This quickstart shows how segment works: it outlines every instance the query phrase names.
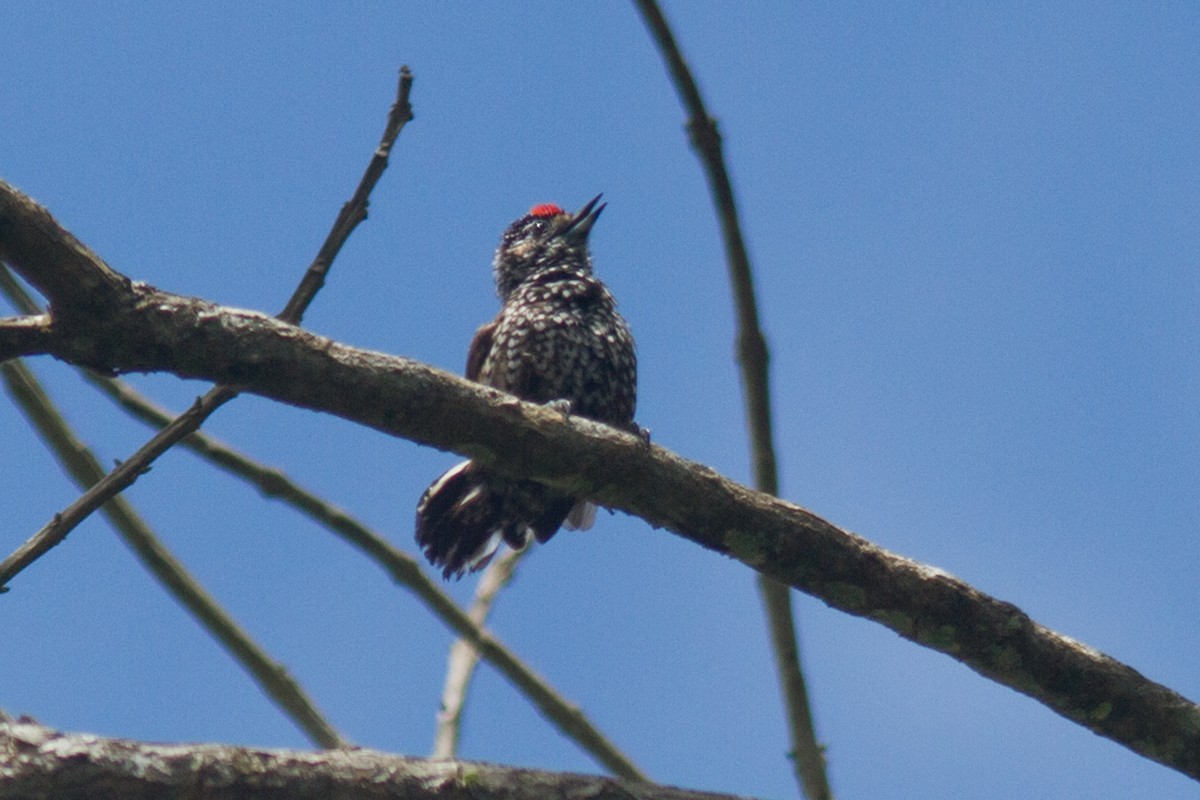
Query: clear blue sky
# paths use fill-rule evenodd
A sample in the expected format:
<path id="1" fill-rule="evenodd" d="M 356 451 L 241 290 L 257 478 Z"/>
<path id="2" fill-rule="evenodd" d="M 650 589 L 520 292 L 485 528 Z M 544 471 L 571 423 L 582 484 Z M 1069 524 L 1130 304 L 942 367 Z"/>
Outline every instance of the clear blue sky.
<path id="1" fill-rule="evenodd" d="M 669 2 L 666 8 L 725 135 L 770 341 L 783 495 L 887 548 L 943 568 L 1193 698 L 1200 698 L 1198 327 L 1200 228 L 1200 7 L 1193 4 L 902 4 Z M 370 209 L 305 321 L 322 335 L 460 370 L 473 328 L 495 312 L 489 260 L 503 226 L 538 201 L 576 207 L 602 190 L 610 206 L 593 234 L 597 271 L 611 286 L 638 339 L 642 373 L 639 419 L 659 443 L 743 481 L 749 476 L 725 265 L 706 186 L 682 131 L 683 113 L 631 4 L 125 4 L 12 2 L 0 7 L 6 73 L 0 87 L 0 175 L 38 199 L 118 270 L 166 289 L 274 313 L 288 296 L 377 142 L 400 64 L 413 67 L 415 113 Z M 656 780 L 773 798 L 794 796 L 777 689 L 752 576 L 745 568 L 623 515 L 603 516 L 590 534 L 563 534 L 529 559 L 493 619 L 500 636 L 595 719 Z M 164 459 L 129 494 L 173 550 L 306 687 L 343 733 L 364 746 L 420 755 L 429 750 L 449 633 L 371 565 L 299 516 L 179 452 Z M 1196 784 L 1061 719 L 1043 706 L 874 625 L 797 596 L 801 641 L 819 729 L 839 797 L 1194 797 Z M 294 748 L 306 742 L 213 642 L 150 581 L 99 518 L 17 579 L 0 605 L 0 706 L 66 729 L 158 740 L 212 740 Z M 325 417 L 246 397 L 218 413 L 208 430 L 294 475 L 412 551 L 412 512 L 422 488 L 455 458 Z M 487 668 L 469 707 L 462 754 L 470 758 L 584 772 L 597 769 Z M 17 412 L 0 397 L 2 547 L 8 553 L 76 495 Z M 104 461 L 127 457 L 147 432 L 78 382 L 71 369 L 43 358 L 33 365 Z M 133 377 L 148 394 L 179 410 L 205 387 L 166 376 Z"/>

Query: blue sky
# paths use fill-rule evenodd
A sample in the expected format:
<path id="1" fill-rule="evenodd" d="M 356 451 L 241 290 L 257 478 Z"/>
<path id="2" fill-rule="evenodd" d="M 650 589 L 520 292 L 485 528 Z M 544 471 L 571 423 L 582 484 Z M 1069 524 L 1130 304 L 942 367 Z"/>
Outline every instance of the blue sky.
<path id="1" fill-rule="evenodd" d="M 1197 493 L 1200 459 L 1196 253 L 1200 253 L 1200 9 L 1190 4 L 901 4 L 671 2 L 665 7 L 725 136 L 770 344 L 783 495 L 887 548 L 947 570 L 1192 698 L 1200 697 Z M 7 70 L 0 88 L 0 176 L 32 195 L 119 271 L 169 290 L 271 312 L 280 310 L 375 147 L 402 62 L 415 71 L 414 111 L 371 207 L 304 322 L 322 335 L 460 370 L 473 328 L 496 312 L 489 261 L 503 226 L 538 201 L 576 207 L 602 190 L 609 205 L 593 236 L 595 261 L 637 336 L 641 368 L 639 419 L 658 443 L 746 482 L 749 471 L 722 248 L 703 177 L 684 137 L 682 112 L 632 4 L 41 4 L 18 2 L 0 6 Z M 493 617 L 499 635 L 600 724 L 655 780 L 769 798 L 793 796 L 783 719 L 752 576 L 745 568 L 621 514 L 585 534 L 563 534 L 528 560 Z M 162 537 L 223 603 L 305 685 L 341 732 L 365 746 L 419 755 L 429 750 L 449 633 L 376 569 L 307 521 L 182 453 L 170 454 L 128 494 Z M 1194 796 L 1195 785 L 882 628 L 797 595 L 802 653 L 835 792 L 843 797 Z M 18 578 L 0 604 L 0 706 L 66 729 L 158 740 L 212 740 L 294 748 L 306 742 L 215 644 L 150 581 L 99 518 Z M 423 487 L 455 458 L 331 419 L 246 396 L 219 412 L 207 429 L 341 504 L 412 552 L 412 509 Z M 461 752 L 471 759 L 592 772 L 594 764 L 542 722 L 525 700 L 485 667 L 471 701 Z M 7 553 L 76 495 L 8 400 L 0 401 L 2 544 Z M 32 364 L 103 461 L 126 457 L 148 434 L 55 362 Z M 158 401 L 180 410 L 206 387 L 165 376 L 131 377 Z M 465 601 L 471 581 L 449 587 Z"/>

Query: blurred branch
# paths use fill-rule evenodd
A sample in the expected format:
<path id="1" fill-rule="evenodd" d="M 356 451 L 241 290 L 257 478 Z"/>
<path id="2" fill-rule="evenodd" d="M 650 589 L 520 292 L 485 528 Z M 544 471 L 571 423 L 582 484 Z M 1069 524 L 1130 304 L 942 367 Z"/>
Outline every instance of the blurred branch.
<path id="1" fill-rule="evenodd" d="M 669 26 L 656 0 L 635 0 L 644 20 L 659 48 L 689 118 L 687 128 L 706 175 L 720 222 L 738 323 L 737 345 L 756 486 L 761 491 L 778 496 L 777 464 L 773 440 L 769 384 L 769 350 L 760 326 L 750 262 L 739 220 L 732 184 L 726 167 L 717 122 L 709 115 L 698 87 Z M 817 741 L 804 675 L 801 667 L 790 592 L 786 586 L 762 574 L 758 578 L 789 725 L 792 760 L 802 794 L 813 800 L 829 800 L 832 796 L 827 775 L 824 749 Z"/>
<path id="2" fill-rule="evenodd" d="M 949 655 L 987 677 L 1037 699 L 1055 712 L 1148 758 L 1200 779 L 1200 707 L 1113 659 L 1038 624 L 1013 605 L 989 596 L 949 574 L 884 550 L 795 505 L 745 487 L 633 435 L 513 397 L 411 360 L 349 347 L 260 314 L 166 293 L 124 278 L 124 293 L 101 314 L 77 314 L 55 324 L 43 350 L 69 363 L 109 370 L 162 371 L 224 383 L 291 405 L 327 412 L 396 436 L 457 453 L 490 467 L 634 514 L 852 614 L 873 620 L 915 642 Z M 29 264 L 46 253 L 12 248 L 10 232 L 24 226 L 31 202 L 0 181 L 0 253 L 19 273 L 54 270 L 54 263 Z M 0 359 L 5 351 L 10 320 L 0 320 Z M 0 572 L 0 584 L 17 572 Z"/>
<path id="3" fill-rule="evenodd" d="M 561 695 L 483 627 L 483 618 L 464 612 L 421 568 L 418 563 L 344 510 L 302 488 L 279 469 L 265 466 L 199 431 L 184 439 L 181 445 L 256 487 L 266 496 L 276 498 L 306 514 L 373 560 L 399 585 L 414 593 L 439 620 L 459 636 L 454 647 L 469 647 L 471 652 L 486 659 L 504 678 L 531 701 L 540 713 L 566 736 L 616 776 L 634 780 L 646 780 L 643 774 L 577 707 Z M 85 377 L 137 418 L 153 426 L 165 425 L 172 418 L 121 381 L 85 372 Z M 508 553 L 497 558 L 494 565 L 512 558 Z"/>
<path id="4" fill-rule="evenodd" d="M 526 695 L 544 717 L 614 775 L 633 780 L 647 780 L 640 770 L 595 727 L 579 708 L 568 701 L 482 627 L 488 612 L 465 614 L 443 590 L 423 572 L 417 562 L 342 509 L 304 489 L 278 469 L 265 466 L 202 432 L 196 432 L 182 440 L 181 445 L 231 474 L 258 487 L 265 496 L 278 498 L 322 525 L 376 562 L 397 584 L 411 591 L 449 628 L 459 636 L 453 648 L 470 653 L 474 660 L 465 675 L 462 694 L 480 655 L 489 661 L 513 686 Z M 158 429 L 169 424 L 173 417 L 122 381 L 82 370 L 84 377 L 137 419 Z M 477 597 L 491 581 L 497 590 L 509 580 L 519 558 L 515 551 L 507 551 L 495 560 L 477 590 Z M 38 306 L 14 280 L 7 269 L 0 265 L 0 289 L 22 313 L 38 313 Z M 104 507 L 105 513 L 112 504 L 125 502 L 119 496 Z M 468 656 L 460 654 L 458 663 L 465 663 Z M 453 757 L 453 750 L 441 757 Z"/>
<path id="5" fill-rule="evenodd" d="M 733 796 L 695 792 L 630 780 L 512 768 L 480 763 L 413 759 L 365 749 L 348 749 L 319 752 L 256 749 L 212 744 L 168 745 L 56 732 L 26 718 L 14 720 L 0 712 L 0 793 L 5 797 L 87 800 L 240 798 L 244 800 L 329 800 L 333 798 L 402 798 L 406 800 L 510 800 L 516 798 L 571 800 L 738 800 Z"/>
<path id="6" fill-rule="evenodd" d="M 51 344 L 52 323 L 49 314 L 34 316 L 27 316 L 16 318 L 0 318 L 0 325 L 4 325 L 5 341 L 0 345 L 3 349 L 0 353 L 0 361 L 21 356 L 47 352 Z"/>
<path id="7" fill-rule="evenodd" d="M 65 230 L 44 210 L 4 184 L 6 190 L 0 203 L 0 219 L 20 217 L 22 224 L 0 230 L 0 258 L 26 264 L 22 276 L 46 296 L 55 322 L 66 322 L 75 317 L 83 318 L 126 300 L 127 280 L 113 271 Z M 237 394 L 233 381 L 210 389 L 203 397 L 61 512 L 0 566 L 0 588 L 6 580 L 2 575 L 24 568 L 62 541 L 78 525 L 105 502 L 133 484 L 157 458 L 190 433 L 197 431 L 208 417 Z M 413 115 L 408 100 L 413 78 L 407 67 L 401 69 L 396 99 L 391 108 L 384 133 L 351 200 L 344 205 L 319 252 L 278 319 L 296 325 L 322 285 L 334 258 L 358 224 L 366 218 L 369 195 L 387 166 L 390 151 L 400 131 Z M 56 264 L 56 269 L 41 269 L 46 263 Z M 0 359 L 4 358 L 4 348 L 0 346 Z"/>
<path id="8" fill-rule="evenodd" d="M 48 314 L 43 315 L 41 308 L 31 296 L 27 293 L 7 267 L 0 263 L 0 292 L 6 296 L 17 311 L 26 316 L 20 319 L 27 321 L 33 319 L 44 319 L 48 330 L 50 318 Z"/>
<path id="9" fill-rule="evenodd" d="M 449 653 L 440 711 L 438 715 L 434 747 L 430 757 L 448 759 L 456 757 L 461 730 L 461 722 L 468 690 L 480 658 L 479 650 L 468 640 L 460 637 L 452 644 Z M 483 626 L 499 593 L 511 580 L 518 564 L 527 550 L 506 549 L 493 559 L 477 583 L 474 601 L 468 615 L 474 624 Z"/>
<path id="10" fill-rule="evenodd" d="M 125 497 L 115 497 L 100 509 L 127 545 L 156 579 L 225 649 L 251 676 L 270 699 L 317 745 L 328 748 L 343 747 L 349 744 L 324 718 L 298 683 L 253 640 L 220 606 L 162 544 Z M 19 359 L 0 364 L 0 376 L 8 392 L 78 486 L 84 489 L 102 479 L 104 471 L 95 455 L 72 431 L 31 371 Z M 7 276 L 7 271 L 0 267 L 0 275 Z"/>

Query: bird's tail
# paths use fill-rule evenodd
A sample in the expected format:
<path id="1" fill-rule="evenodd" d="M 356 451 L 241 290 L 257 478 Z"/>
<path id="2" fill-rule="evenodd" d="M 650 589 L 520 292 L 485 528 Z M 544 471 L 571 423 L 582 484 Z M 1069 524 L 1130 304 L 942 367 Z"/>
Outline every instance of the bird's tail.
<path id="1" fill-rule="evenodd" d="M 550 539 L 566 520 L 571 527 L 588 527 L 574 523 L 581 521 L 591 522 L 583 508 L 584 502 L 558 494 L 536 482 L 507 478 L 477 465 L 472 461 L 464 461 L 447 471 L 426 490 L 417 506 L 416 519 L 416 540 L 429 561 L 442 569 L 445 578 L 481 569 L 489 562 L 502 541 L 517 549 L 523 548 L 532 534 L 540 543 Z"/>

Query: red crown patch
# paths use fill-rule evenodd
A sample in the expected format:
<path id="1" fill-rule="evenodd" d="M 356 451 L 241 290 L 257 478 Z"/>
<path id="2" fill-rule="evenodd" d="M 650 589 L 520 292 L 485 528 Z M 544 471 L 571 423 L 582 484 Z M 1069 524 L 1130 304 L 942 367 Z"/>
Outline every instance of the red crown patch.
<path id="1" fill-rule="evenodd" d="M 536 217 L 550 217 L 559 215 L 565 213 L 563 209 L 554 204 L 540 204 L 535 206 L 530 210 L 529 215 Z"/>

